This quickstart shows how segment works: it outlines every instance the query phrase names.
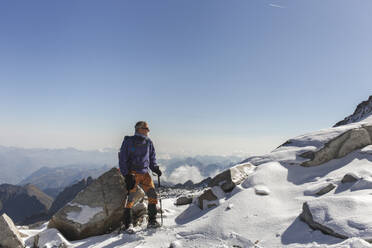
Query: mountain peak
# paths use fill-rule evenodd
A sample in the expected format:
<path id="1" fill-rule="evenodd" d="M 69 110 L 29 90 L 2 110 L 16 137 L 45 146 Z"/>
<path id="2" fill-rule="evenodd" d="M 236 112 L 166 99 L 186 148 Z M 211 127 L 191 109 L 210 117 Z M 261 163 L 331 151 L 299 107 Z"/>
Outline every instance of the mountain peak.
<path id="1" fill-rule="evenodd" d="M 360 121 L 366 118 L 371 115 L 372 115 L 372 95 L 370 96 L 369 96 L 368 100 L 361 102 L 357 107 L 353 114 L 347 117 L 343 120 L 336 123 L 334 126 L 335 127 L 352 123 Z"/>

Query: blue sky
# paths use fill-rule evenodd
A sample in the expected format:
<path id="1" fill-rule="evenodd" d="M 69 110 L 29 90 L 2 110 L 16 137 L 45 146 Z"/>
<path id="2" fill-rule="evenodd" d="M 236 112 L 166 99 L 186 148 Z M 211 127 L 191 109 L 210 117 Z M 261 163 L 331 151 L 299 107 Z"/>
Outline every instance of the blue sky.
<path id="1" fill-rule="evenodd" d="M 289 138 L 311 131 L 328 127 L 353 112 L 358 103 L 368 98 L 372 91 L 372 0 L 288 0 L 276 1 L 254 0 L 201 0 L 72 1 L 20 1 L 14 0 L 0 2 L 0 112 L 1 116 L 0 145 L 8 146 L 91 149 L 120 146 L 123 136 L 133 132 L 133 126 L 137 120 L 147 120 L 151 128 L 151 136 L 159 151 L 175 153 L 223 154 L 241 151 L 254 154 L 268 152 Z"/>

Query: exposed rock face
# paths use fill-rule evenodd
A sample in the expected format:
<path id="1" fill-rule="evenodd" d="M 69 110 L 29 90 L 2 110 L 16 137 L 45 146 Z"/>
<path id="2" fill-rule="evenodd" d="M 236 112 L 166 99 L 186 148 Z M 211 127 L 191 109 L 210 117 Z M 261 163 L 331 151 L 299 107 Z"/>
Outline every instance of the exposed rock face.
<path id="1" fill-rule="evenodd" d="M 95 180 L 86 188 L 77 195 L 71 202 L 56 213 L 49 222 L 49 228 L 57 228 L 64 236 L 70 240 L 82 239 L 87 237 L 99 235 L 110 232 L 119 226 L 123 216 L 124 205 L 127 193 L 126 186 L 123 178 L 119 171 L 115 168 L 105 173 Z M 142 190 L 138 190 L 138 193 L 134 201 L 138 202 L 143 199 L 144 195 Z"/>
<path id="2" fill-rule="evenodd" d="M 8 184 L 0 185 L 0 214 L 5 213 L 16 223 L 21 223 L 29 217 L 35 215 L 41 214 L 46 212 L 50 207 L 52 203 L 52 198 L 47 195 L 40 190 L 36 187 L 32 185 L 18 186 Z M 27 206 L 27 208 L 24 207 Z"/>
<path id="3" fill-rule="evenodd" d="M 343 120 L 339 122 L 338 122 L 333 126 L 335 127 L 351 123 L 357 122 L 371 115 L 372 115 L 372 95 L 369 97 L 367 101 L 364 101 L 358 105 L 356 109 L 353 114 L 347 117 Z"/>
<path id="4" fill-rule="evenodd" d="M 304 153 L 300 155 L 301 157 L 310 159 L 311 160 L 302 163 L 301 166 L 316 166 L 327 162 L 333 159 L 340 158 L 356 150 L 364 147 L 368 145 L 372 144 L 372 125 L 366 125 L 359 128 L 352 129 L 345 132 L 333 139 L 327 143 L 320 149 L 316 151 L 311 151 Z"/>
<path id="5" fill-rule="evenodd" d="M 198 198 L 198 205 L 200 209 L 205 209 L 210 208 L 218 205 L 217 204 L 215 201 L 219 199 L 218 198 L 215 193 L 214 193 L 212 189 L 207 189 L 209 190 L 205 190 Z"/>
<path id="6" fill-rule="evenodd" d="M 60 193 L 58 195 L 54 201 L 50 209 L 49 210 L 49 215 L 52 216 L 60 209 L 64 206 L 69 202 L 75 198 L 77 194 L 91 184 L 93 180 L 91 177 L 86 178 L 88 179 L 84 179 L 75 184 L 70 186 L 66 188 Z"/>
<path id="7" fill-rule="evenodd" d="M 5 214 L 4 214 L 0 216 L 0 247 L 9 248 L 23 248 L 24 246 L 21 236 L 14 224 L 12 220 Z"/>
<path id="8" fill-rule="evenodd" d="M 372 242 L 372 230 L 371 228 L 372 224 L 370 218 L 365 218 L 372 215 L 372 210 L 370 206 L 372 205 L 372 199 L 356 196 L 346 196 L 342 197 L 338 196 L 331 196 L 329 197 L 324 197 L 304 203 L 303 206 L 303 211 L 300 216 L 301 219 L 307 223 L 313 228 L 336 237 L 346 239 L 346 238 L 357 237 L 361 238 L 369 242 Z"/>
<path id="9" fill-rule="evenodd" d="M 254 167 L 252 164 L 248 163 L 243 163 L 230 168 L 217 175 L 213 178 L 211 180 L 208 185 L 210 187 L 219 186 L 226 192 L 228 192 L 232 190 L 236 185 L 240 184 L 243 180 L 247 178 L 248 175 L 252 173 Z"/>

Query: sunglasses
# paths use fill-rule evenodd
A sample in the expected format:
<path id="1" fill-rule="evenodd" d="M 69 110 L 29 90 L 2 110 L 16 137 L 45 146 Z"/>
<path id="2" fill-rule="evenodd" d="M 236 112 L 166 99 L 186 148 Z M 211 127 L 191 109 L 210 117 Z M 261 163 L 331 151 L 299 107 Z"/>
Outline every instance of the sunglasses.
<path id="1" fill-rule="evenodd" d="M 145 127 L 140 128 L 148 131 L 150 131 L 150 129 L 146 127 Z"/>

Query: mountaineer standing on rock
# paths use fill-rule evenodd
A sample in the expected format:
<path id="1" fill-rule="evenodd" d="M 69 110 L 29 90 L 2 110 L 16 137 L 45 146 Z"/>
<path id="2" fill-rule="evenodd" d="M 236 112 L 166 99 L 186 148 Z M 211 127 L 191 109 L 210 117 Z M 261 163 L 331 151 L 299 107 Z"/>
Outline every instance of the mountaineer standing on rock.
<path id="1" fill-rule="evenodd" d="M 156 228 L 160 226 L 156 219 L 157 210 L 156 205 L 158 202 L 154 184 L 149 173 L 149 168 L 159 176 L 163 174 L 156 162 L 156 156 L 154 146 L 151 140 L 148 136 L 150 130 L 147 123 L 144 121 L 138 121 L 135 126 L 135 134 L 132 136 L 125 136 L 119 153 L 119 164 L 120 170 L 124 177 L 129 192 L 124 212 L 124 221 L 125 229 L 129 232 L 133 232 L 132 215 L 132 208 L 134 204 L 134 199 L 137 189 L 137 185 L 141 186 L 145 192 L 148 198 L 148 215 L 149 219 L 148 223 L 148 227 L 152 228 Z"/>

